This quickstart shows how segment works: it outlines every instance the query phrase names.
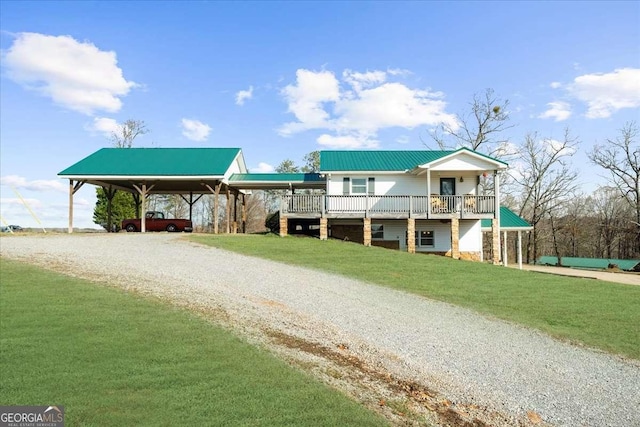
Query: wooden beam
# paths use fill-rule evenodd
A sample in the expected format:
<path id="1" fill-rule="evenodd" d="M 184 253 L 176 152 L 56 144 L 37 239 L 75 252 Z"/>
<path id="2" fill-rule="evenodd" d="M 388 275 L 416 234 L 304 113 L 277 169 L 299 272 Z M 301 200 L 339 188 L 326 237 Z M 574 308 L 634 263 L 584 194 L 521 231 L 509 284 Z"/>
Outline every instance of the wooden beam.
<path id="1" fill-rule="evenodd" d="M 522 234 L 521 230 L 518 230 L 518 253 L 517 257 L 518 261 L 518 266 L 521 271 L 523 267 L 522 264 Z"/>
<path id="2" fill-rule="evenodd" d="M 221 188 L 221 184 L 219 182 L 213 189 L 209 184 L 203 183 L 203 185 L 211 191 L 214 195 L 214 219 L 213 217 L 214 225 L 214 234 L 218 234 L 218 224 L 219 204 L 219 193 Z"/>
<path id="3" fill-rule="evenodd" d="M 73 233 L 73 197 L 76 192 L 83 186 L 86 181 L 77 181 L 74 185 L 74 182 L 71 178 L 69 181 L 69 214 L 68 229 L 68 233 Z"/>
<path id="4" fill-rule="evenodd" d="M 231 218 L 230 214 L 231 210 L 230 201 L 231 200 L 229 187 L 227 185 L 226 192 L 226 205 L 225 209 L 226 223 L 226 234 L 230 234 L 230 220 Z"/>
<path id="5" fill-rule="evenodd" d="M 146 182 L 143 182 L 140 187 L 134 184 L 131 185 L 140 193 L 142 215 L 141 216 L 141 232 L 144 233 L 146 232 L 146 201 L 148 193 L 155 185 L 154 183 L 147 188 Z"/>
<path id="6" fill-rule="evenodd" d="M 242 207 L 241 212 L 242 232 L 244 234 L 246 234 L 246 221 L 247 217 L 246 208 L 246 194 L 242 193 Z"/>

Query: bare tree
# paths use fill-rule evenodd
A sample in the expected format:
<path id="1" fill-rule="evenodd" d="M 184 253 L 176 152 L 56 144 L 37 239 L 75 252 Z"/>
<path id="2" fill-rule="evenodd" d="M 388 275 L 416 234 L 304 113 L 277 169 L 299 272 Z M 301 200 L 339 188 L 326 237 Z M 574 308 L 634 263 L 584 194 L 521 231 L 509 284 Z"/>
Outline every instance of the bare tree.
<path id="1" fill-rule="evenodd" d="M 576 191 L 577 187 L 576 177 L 577 173 L 568 166 L 566 159 L 574 154 L 577 140 L 571 137 L 568 128 L 565 132 L 563 141 L 557 141 L 549 138 L 539 139 L 536 133 L 526 135 L 525 140 L 521 148 L 521 163 L 515 168 L 510 171 L 510 175 L 521 191 L 522 197 L 519 214 L 529 220 L 533 227 L 533 232 L 529 234 L 527 248 L 527 262 L 537 259 L 539 238 L 538 231 L 540 221 L 560 208 L 570 195 Z"/>
<path id="2" fill-rule="evenodd" d="M 597 219 L 596 232 L 597 245 L 600 249 L 599 257 L 614 258 L 614 253 L 618 252 L 618 257 L 621 257 L 620 251 L 616 250 L 618 245 L 624 238 L 627 227 L 626 224 L 630 209 L 628 205 L 620 198 L 617 188 L 611 187 L 601 187 L 596 190 L 593 200 L 594 213 Z"/>
<path id="3" fill-rule="evenodd" d="M 640 144 L 638 140 L 639 129 L 636 122 L 627 122 L 620 131 L 620 136 L 614 139 L 607 139 L 605 144 L 595 146 L 589 154 L 590 160 L 596 165 L 601 167 L 609 172 L 611 182 L 618 190 L 621 196 L 625 199 L 635 212 L 635 221 L 629 220 L 637 226 L 636 253 L 640 253 Z"/>
<path id="4" fill-rule="evenodd" d="M 117 130 L 113 131 L 110 138 L 116 148 L 131 148 L 136 137 L 146 134 L 149 132 L 143 120 L 138 120 L 128 119 L 123 123 L 118 125 Z"/>
<path id="5" fill-rule="evenodd" d="M 479 151 L 496 158 L 504 158 L 514 154 L 508 145 L 509 141 L 502 132 L 513 127 L 509 122 L 508 107 L 510 101 L 501 99 L 495 94 L 493 89 L 487 88 L 483 94 L 474 94 L 470 107 L 470 111 L 462 115 L 457 115 L 457 120 L 455 124 L 441 124 L 431 136 L 441 149 L 452 149 L 462 147 L 466 147 L 475 151 Z"/>

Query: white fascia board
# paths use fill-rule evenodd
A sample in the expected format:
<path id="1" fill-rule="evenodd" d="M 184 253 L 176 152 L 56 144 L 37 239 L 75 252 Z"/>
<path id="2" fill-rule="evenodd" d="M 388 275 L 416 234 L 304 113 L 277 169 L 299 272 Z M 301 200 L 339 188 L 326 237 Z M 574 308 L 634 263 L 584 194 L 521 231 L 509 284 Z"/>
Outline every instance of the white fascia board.
<path id="1" fill-rule="evenodd" d="M 58 175 L 61 179 L 88 180 L 130 180 L 128 181 L 140 180 L 169 181 L 167 180 L 180 181 L 211 180 L 219 180 L 225 177 L 221 175 L 209 176 L 185 176 L 181 175 L 177 176 L 148 176 L 126 175 Z"/>
<path id="2" fill-rule="evenodd" d="M 455 157 L 462 155 L 467 155 L 475 158 L 482 161 L 495 165 L 495 169 L 507 169 L 508 165 L 501 161 L 495 160 L 487 156 L 481 155 L 471 150 L 465 149 L 461 149 L 431 162 L 416 166 L 417 168 L 426 169 L 432 168 Z"/>
<path id="3" fill-rule="evenodd" d="M 319 173 L 323 175 L 329 175 L 333 174 L 340 175 L 395 175 L 405 173 L 409 171 L 405 170 L 399 170 L 397 171 L 320 171 Z"/>

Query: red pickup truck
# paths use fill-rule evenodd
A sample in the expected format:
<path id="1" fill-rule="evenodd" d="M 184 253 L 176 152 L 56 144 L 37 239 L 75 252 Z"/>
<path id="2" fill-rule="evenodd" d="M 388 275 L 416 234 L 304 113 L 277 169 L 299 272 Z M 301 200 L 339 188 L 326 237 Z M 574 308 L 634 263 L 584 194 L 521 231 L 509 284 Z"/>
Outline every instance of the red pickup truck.
<path id="1" fill-rule="evenodd" d="M 146 231 L 160 231 L 177 232 L 181 231 L 188 232 L 192 232 L 193 228 L 192 221 L 185 219 L 167 219 L 162 212 L 152 211 L 148 211 L 146 214 L 146 218 L 145 227 Z M 122 221 L 122 229 L 131 232 L 141 231 L 141 219 L 126 219 Z"/>

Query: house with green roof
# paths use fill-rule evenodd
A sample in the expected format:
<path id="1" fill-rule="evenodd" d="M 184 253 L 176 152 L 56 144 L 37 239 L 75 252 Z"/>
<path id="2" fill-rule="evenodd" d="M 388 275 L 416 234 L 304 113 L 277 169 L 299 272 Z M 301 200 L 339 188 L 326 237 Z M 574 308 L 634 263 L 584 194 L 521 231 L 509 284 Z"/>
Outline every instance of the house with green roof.
<path id="1" fill-rule="evenodd" d="M 320 173 L 326 183 L 324 195 L 290 194 L 284 196 L 280 213 L 281 233 L 286 233 L 290 218 L 319 217 L 321 238 L 333 237 L 359 241 L 366 245 L 378 245 L 407 251 L 441 254 L 459 259 L 482 260 L 482 220 L 488 220 L 492 226 L 493 261 L 498 264 L 500 257 L 500 173 L 507 169 L 507 164 L 497 159 L 463 148 L 458 150 L 444 151 L 320 151 Z M 489 184 L 493 190 L 486 191 Z"/>

